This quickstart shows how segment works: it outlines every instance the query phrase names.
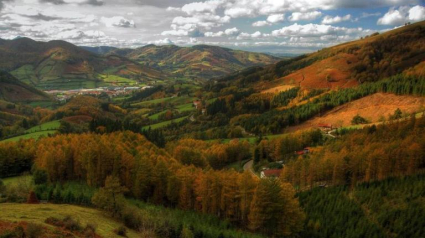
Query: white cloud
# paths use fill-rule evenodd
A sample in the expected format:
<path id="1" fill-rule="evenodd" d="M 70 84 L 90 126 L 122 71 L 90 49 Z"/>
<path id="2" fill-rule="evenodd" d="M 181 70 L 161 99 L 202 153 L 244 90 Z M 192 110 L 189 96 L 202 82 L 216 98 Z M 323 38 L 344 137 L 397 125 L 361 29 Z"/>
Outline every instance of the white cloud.
<path id="1" fill-rule="evenodd" d="M 332 24 L 339 23 L 345 21 L 347 21 L 351 19 L 351 15 L 349 14 L 347 15 L 342 17 L 338 16 L 333 17 L 328 15 L 329 16 L 325 16 L 322 21 L 322 24 Z"/>
<path id="2" fill-rule="evenodd" d="M 199 2 L 195 2 L 187 4 L 185 4 L 180 10 L 190 15 L 200 13 L 215 13 L 218 7 L 219 7 L 226 2 L 223 0 L 209 0 L 211 1 Z"/>
<path id="3" fill-rule="evenodd" d="M 285 15 L 283 14 L 273 14 L 269 16 L 268 16 L 266 21 L 257 21 L 252 24 L 252 26 L 257 27 L 269 26 L 273 24 L 281 22 L 285 20 Z"/>
<path id="4" fill-rule="evenodd" d="M 418 5 L 416 6 L 415 6 L 410 9 L 409 10 L 409 14 L 408 19 L 412 21 L 420 21 L 425 19 L 425 7 Z"/>
<path id="5" fill-rule="evenodd" d="M 236 18 L 250 16 L 250 17 L 255 16 L 254 11 L 254 9 L 243 7 L 234 7 L 232 8 L 226 9 L 224 13 L 229 16 L 233 18 Z"/>
<path id="6" fill-rule="evenodd" d="M 322 15 L 322 13 L 318 11 L 314 11 L 310 12 L 293 12 L 291 16 L 288 19 L 291 21 L 311 20 L 313 20 Z"/>
<path id="7" fill-rule="evenodd" d="M 271 25 L 271 23 L 267 21 L 257 21 L 253 23 L 252 26 L 256 27 L 260 27 L 267 26 Z"/>
<path id="8" fill-rule="evenodd" d="M 155 41 L 154 40 L 154 44 L 159 45 L 165 45 L 174 44 L 173 41 L 168 38 L 164 38 L 166 39 L 162 39 Z"/>
<path id="9" fill-rule="evenodd" d="M 239 37 L 238 35 L 237 40 L 253 39 L 262 37 L 264 36 L 261 32 L 257 31 L 251 34 L 243 32 L 239 34 Z"/>
<path id="10" fill-rule="evenodd" d="M 393 8 L 391 8 L 382 18 L 378 19 L 377 24 L 382 25 L 402 25 L 407 22 L 415 22 L 423 20 L 425 20 L 425 7 L 418 5 L 412 7 L 404 6 L 397 8 L 399 9 Z"/>
<path id="11" fill-rule="evenodd" d="M 239 30 L 235 27 L 233 28 L 227 29 L 223 32 L 228 36 L 237 36 L 239 34 Z"/>
<path id="12" fill-rule="evenodd" d="M 279 37 L 287 37 L 291 36 L 300 37 L 300 36 L 307 37 L 318 37 L 327 35 L 350 34 L 365 34 L 370 32 L 370 30 L 365 30 L 361 28 L 353 28 L 337 27 L 329 25 L 310 24 L 302 25 L 296 23 L 286 27 L 280 28 L 282 29 L 272 31 L 272 36 Z"/>
<path id="13" fill-rule="evenodd" d="M 271 23 L 276 23 L 284 21 L 285 17 L 285 15 L 283 14 L 274 14 L 269 16 L 268 15 L 267 21 Z"/>
<path id="14" fill-rule="evenodd" d="M 123 27 L 125 28 L 136 27 L 134 22 L 133 20 L 129 20 L 121 16 L 114 16 L 114 17 L 107 18 L 109 17 L 103 17 L 99 20 L 103 23 L 108 27 Z"/>

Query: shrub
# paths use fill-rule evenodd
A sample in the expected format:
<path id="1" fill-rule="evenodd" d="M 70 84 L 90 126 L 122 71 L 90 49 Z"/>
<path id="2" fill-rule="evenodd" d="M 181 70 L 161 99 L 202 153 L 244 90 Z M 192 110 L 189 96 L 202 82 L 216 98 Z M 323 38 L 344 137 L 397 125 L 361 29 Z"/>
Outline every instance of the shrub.
<path id="1" fill-rule="evenodd" d="M 97 237 L 96 236 L 96 232 L 95 234 L 96 229 L 96 225 L 88 223 L 84 229 L 83 232 L 83 236 L 87 238 Z"/>
<path id="2" fill-rule="evenodd" d="M 43 227 L 40 225 L 32 223 L 31 223 L 27 225 L 26 233 L 26 237 L 31 238 L 36 238 L 40 237 L 43 233 Z"/>
<path id="3" fill-rule="evenodd" d="M 34 184 L 39 185 L 39 184 L 43 184 L 47 183 L 48 179 L 48 175 L 47 171 L 43 170 L 38 170 L 38 169 L 34 171 L 33 176 Z"/>
<path id="4" fill-rule="evenodd" d="M 127 229 L 123 226 L 121 226 L 117 228 L 114 232 L 118 235 L 123 237 L 127 237 Z"/>
<path id="5" fill-rule="evenodd" d="M 66 229 L 70 231 L 82 231 L 82 228 L 79 222 L 74 220 L 72 217 L 68 216 L 63 219 L 63 223 L 65 228 Z"/>
<path id="6" fill-rule="evenodd" d="M 39 200 L 38 200 L 36 195 L 34 191 L 31 191 L 28 197 L 27 202 L 29 204 L 39 204 Z"/>
<path id="7" fill-rule="evenodd" d="M 60 220 L 54 217 L 48 217 L 50 218 L 46 218 L 45 223 L 58 227 L 63 227 L 64 225 L 64 223 Z"/>

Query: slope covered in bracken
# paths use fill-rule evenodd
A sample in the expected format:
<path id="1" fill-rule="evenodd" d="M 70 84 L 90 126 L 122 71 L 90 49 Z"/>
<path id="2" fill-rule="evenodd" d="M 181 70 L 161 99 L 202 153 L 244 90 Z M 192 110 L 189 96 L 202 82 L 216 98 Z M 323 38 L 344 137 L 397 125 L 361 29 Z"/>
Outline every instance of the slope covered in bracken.
<path id="1" fill-rule="evenodd" d="M 398 95 L 386 93 L 378 93 L 353 101 L 337 107 L 321 115 L 319 115 L 299 125 L 289 128 L 290 131 L 312 128 L 317 128 L 319 124 L 331 124 L 336 127 L 345 127 L 351 125 L 351 121 L 357 114 L 372 123 L 378 122 L 384 118 L 387 119 L 398 109 L 407 114 L 413 114 L 423 112 L 425 108 L 425 98 L 421 97 L 405 95 Z"/>
<path id="2" fill-rule="evenodd" d="M 419 22 L 396 29 L 382 34 L 376 33 L 363 39 L 323 49 L 312 54 L 304 55 L 288 60 L 281 61 L 275 64 L 264 67 L 255 67 L 218 79 L 218 82 L 254 87 L 258 91 L 277 91 L 285 85 L 295 86 L 310 90 L 320 88 L 327 88 L 332 89 L 352 87 L 362 83 L 376 81 L 404 72 L 416 75 L 423 75 L 425 55 L 425 22 Z"/>

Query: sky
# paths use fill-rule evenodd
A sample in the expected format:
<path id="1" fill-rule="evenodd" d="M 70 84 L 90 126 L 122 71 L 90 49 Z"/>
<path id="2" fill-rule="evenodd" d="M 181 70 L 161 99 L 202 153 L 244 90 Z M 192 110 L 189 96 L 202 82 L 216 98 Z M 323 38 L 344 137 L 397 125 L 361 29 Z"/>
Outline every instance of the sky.
<path id="1" fill-rule="evenodd" d="M 376 32 L 384 32 L 401 26 L 408 22 L 415 22 L 425 20 L 425 0 L 210 0 L 197 2 L 193 0 L 122 0 L 118 1 L 106 0 L 0 0 L 0 39 L 13 39 L 17 37 L 28 37 L 38 41 L 63 40 L 79 45 L 92 46 L 138 47 L 149 44 L 173 44 L 181 46 L 189 46 L 199 44 L 205 44 L 261 52 L 296 54 L 310 52 L 326 47 L 357 39 Z"/>

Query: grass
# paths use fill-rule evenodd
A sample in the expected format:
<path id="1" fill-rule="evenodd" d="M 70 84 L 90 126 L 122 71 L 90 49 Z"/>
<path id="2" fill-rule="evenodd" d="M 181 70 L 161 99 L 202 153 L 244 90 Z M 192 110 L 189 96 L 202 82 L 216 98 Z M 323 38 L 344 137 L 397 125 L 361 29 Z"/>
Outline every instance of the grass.
<path id="1" fill-rule="evenodd" d="M 157 120 L 159 117 L 160 116 L 163 114 L 164 114 L 169 110 L 165 110 L 163 111 L 162 111 L 158 113 L 152 115 L 148 117 L 149 119 L 153 120 Z"/>
<path id="2" fill-rule="evenodd" d="M 53 217 L 61 219 L 65 218 L 66 216 L 70 216 L 81 223 L 83 227 L 88 223 L 96 225 L 96 232 L 103 237 L 117 237 L 113 231 L 115 229 L 123 225 L 119 222 L 107 217 L 102 211 L 90 208 L 71 205 L 63 204 L 39 204 L 35 205 L 31 204 L 15 204 L 5 203 L 0 205 L 1 215 L 1 220 L 10 221 L 23 221 L 47 225 L 44 221 L 46 218 Z M 135 231 L 127 229 L 127 237 L 141 237 Z"/>
<path id="3" fill-rule="evenodd" d="M 220 139 L 206 140 L 209 142 L 218 142 L 225 143 L 225 144 L 230 142 L 231 141 L 235 139 L 237 139 L 240 141 L 247 141 L 252 144 L 255 143 L 258 138 L 259 137 L 245 137 L 243 138 L 238 138 L 224 139 Z M 285 133 L 283 134 L 269 135 L 263 136 L 263 139 L 267 139 L 269 140 L 278 138 L 282 137 L 287 134 Z"/>
<path id="4" fill-rule="evenodd" d="M 144 107 L 161 103 L 172 103 L 176 105 L 187 104 L 197 99 L 195 97 L 183 96 L 179 96 L 181 97 L 174 96 L 176 97 L 170 97 L 157 99 L 146 101 L 144 101 L 137 103 L 132 104 L 131 106 L 138 107 Z"/>
<path id="5" fill-rule="evenodd" d="M 116 75 L 112 75 L 108 74 L 109 75 L 101 75 L 101 79 L 102 78 L 104 82 L 109 83 L 114 83 L 125 84 L 132 85 L 137 83 L 138 82 L 132 79 L 124 78 Z"/>
<path id="6" fill-rule="evenodd" d="M 17 184 L 21 182 L 22 181 L 32 181 L 32 175 L 31 175 L 27 174 L 29 175 L 24 175 L 15 177 L 11 177 L 2 179 L 2 180 L 6 186 L 12 186 Z"/>
<path id="7" fill-rule="evenodd" d="M 36 140 L 43 136 L 47 136 L 53 134 L 54 134 L 58 131 L 54 130 L 51 130 L 47 131 L 41 131 L 32 133 L 19 136 L 11 138 L 1 141 L 2 142 L 11 142 L 18 141 L 22 139 L 26 140 L 27 139 L 34 139 Z"/>
<path id="8" fill-rule="evenodd" d="M 186 117 L 183 117 L 167 121 L 162 122 L 155 124 L 149 125 L 142 128 L 143 129 L 149 129 L 147 128 L 151 127 L 151 129 L 156 129 L 164 127 L 169 125 L 173 123 L 177 123 L 182 121 L 186 119 L 187 117 L 188 119 L 188 116 L 184 116 Z"/>
<path id="9" fill-rule="evenodd" d="M 28 133 L 32 133 L 41 131 L 45 131 L 49 130 L 50 131 L 57 130 L 60 126 L 60 121 L 59 120 L 53 121 L 42 124 L 31 128 L 25 131 Z"/>
<path id="10" fill-rule="evenodd" d="M 36 102 L 32 102 L 28 103 L 28 105 L 34 107 L 34 108 L 36 107 L 47 108 L 52 109 L 55 104 L 55 102 L 49 101 L 40 101 Z"/>
<path id="11" fill-rule="evenodd" d="M 195 110 L 195 106 L 194 108 L 193 103 L 186 103 L 188 104 L 183 104 L 176 107 L 176 108 L 180 113 L 184 112 L 191 111 Z"/>

